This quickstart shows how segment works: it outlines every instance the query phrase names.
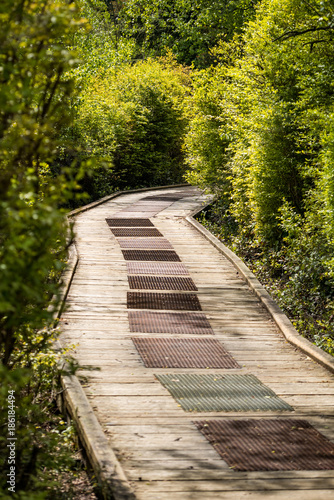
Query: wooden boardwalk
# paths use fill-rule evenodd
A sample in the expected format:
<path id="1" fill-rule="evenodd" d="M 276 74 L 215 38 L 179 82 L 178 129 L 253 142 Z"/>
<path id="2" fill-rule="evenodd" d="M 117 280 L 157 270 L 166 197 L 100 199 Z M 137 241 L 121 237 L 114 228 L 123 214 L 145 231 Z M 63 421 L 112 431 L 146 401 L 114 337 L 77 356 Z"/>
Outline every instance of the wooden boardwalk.
<path id="1" fill-rule="evenodd" d="M 80 370 L 87 378 L 83 388 L 137 500 L 186 500 L 241 499 L 328 500 L 334 497 L 334 470 L 234 470 L 223 460 L 214 447 L 196 427 L 194 421 L 210 421 L 279 420 L 304 419 L 334 443 L 334 375 L 287 342 L 274 323 L 271 317 L 230 262 L 184 218 L 203 204 L 205 197 L 192 188 L 181 187 L 121 195 L 76 216 L 76 244 L 79 260 L 67 299 L 67 307 L 61 318 L 63 334 L 61 340 L 63 345 L 75 345 L 74 355 L 87 369 Z M 155 293 L 196 294 L 213 332 L 208 334 L 139 332 L 130 332 L 127 303 L 129 287 L 127 265 L 118 240 L 112 233 L 105 220 L 125 209 L 131 211 L 137 202 L 148 196 L 172 195 L 184 191 L 184 198 L 174 202 L 150 218 L 154 225 L 170 243 L 189 273 L 199 291 L 193 292 L 159 290 Z M 154 375 L 179 374 L 253 375 L 292 408 L 284 411 L 277 410 L 185 411 Z M 131 338 L 145 339 L 215 339 L 220 343 L 238 364 L 238 368 L 213 368 L 209 365 L 202 368 L 146 367 Z M 149 200 L 138 204 L 143 217 L 156 202 Z M 151 292 L 146 290 L 135 289 L 130 292 Z M 136 217 L 141 213 L 133 211 Z"/>

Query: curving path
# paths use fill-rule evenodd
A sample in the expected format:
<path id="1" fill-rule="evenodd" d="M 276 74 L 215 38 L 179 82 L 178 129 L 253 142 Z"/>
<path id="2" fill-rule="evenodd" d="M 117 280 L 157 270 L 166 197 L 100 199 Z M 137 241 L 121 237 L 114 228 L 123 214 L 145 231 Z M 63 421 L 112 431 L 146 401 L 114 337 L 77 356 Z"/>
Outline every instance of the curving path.
<path id="1" fill-rule="evenodd" d="M 112 480 L 104 490 L 105 498 L 148 500 L 277 499 L 328 500 L 334 497 L 334 375 L 328 370 L 286 341 L 272 317 L 249 287 L 240 272 L 186 217 L 204 204 L 205 196 L 192 187 L 172 187 L 167 189 L 123 194 L 75 215 L 76 244 L 79 260 L 66 301 L 67 307 L 62 316 L 62 345 L 74 345 L 74 355 L 85 368 L 79 372 L 87 378 L 80 387 L 75 378 L 64 378 L 65 400 L 70 412 L 77 422 L 86 451 L 102 482 Z"/>

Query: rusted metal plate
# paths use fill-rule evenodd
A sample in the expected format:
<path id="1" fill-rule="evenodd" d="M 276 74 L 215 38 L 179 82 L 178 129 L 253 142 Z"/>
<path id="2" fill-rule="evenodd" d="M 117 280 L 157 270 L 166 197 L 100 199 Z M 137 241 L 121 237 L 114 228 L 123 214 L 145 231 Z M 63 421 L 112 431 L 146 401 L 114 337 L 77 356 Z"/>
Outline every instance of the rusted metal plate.
<path id="1" fill-rule="evenodd" d="M 334 444 L 321 434 L 306 421 L 290 419 L 285 420 L 224 420 L 217 421 L 213 420 L 199 421 L 193 422 L 204 435 L 228 465 L 235 470 L 245 471 L 296 470 L 334 470 Z"/>
<path id="2" fill-rule="evenodd" d="M 214 333 L 209 322 L 203 313 L 193 312 L 169 312 L 165 313 L 152 311 L 128 311 L 130 330 L 131 332 L 154 333 L 192 334 L 207 334 L 212 335 Z"/>
<path id="3" fill-rule="evenodd" d="M 162 237 L 162 234 L 155 228 L 146 227 L 142 228 L 137 227 L 127 228 L 121 227 L 118 227 L 114 228 L 109 228 L 116 237 Z"/>
<path id="4" fill-rule="evenodd" d="M 131 238 L 118 238 L 118 242 L 121 248 L 126 249 L 149 249 L 166 250 L 173 249 L 172 245 L 167 239 L 163 238 L 135 238 L 137 239 Z"/>
<path id="5" fill-rule="evenodd" d="M 144 198 L 142 198 L 142 200 L 149 201 L 149 200 L 156 201 L 162 200 L 174 202 L 179 200 L 185 197 L 189 197 L 194 196 L 199 194 L 199 193 L 195 188 L 194 190 L 182 191 L 177 192 L 168 194 L 152 195 L 147 196 Z"/>
<path id="6" fill-rule="evenodd" d="M 123 255 L 125 260 L 146 261 L 180 261 L 179 257 L 175 251 L 165 250 L 122 250 Z"/>
<path id="7" fill-rule="evenodd" d="M 106 221 L 109 227 L 154 227 L 154 224 L 149 220 L 151 219 L 143 218 L 107 218 Z"/>
<path id="8" fill-rule="evenodd" d="M 130 289 L 140 289 L 163 290 L 176 290 L 193 291 L 197 291 L 197 287 L 191 278 L 183 277 L 172 277 L 150 276 L 130 276 L 128 277 Z"/>
<path id="9" fill-rule="evenodd" d="M 146 275 L 146 274 L 161 275 L 190 275 L 184 264 L 180 263 L 171 263 L 167 262 L 162 263 L 158 262 L 127 262 L 127 270 L 128 274 L 132 274 L 137 275 L 141 274 Z"/>
<path id="10" fill-rule="evenodd" d="M 173 195 L 167 196 L 169 195 L 161 196 L 151 196 L 144 198 L 144 200 L 151 201 L 162 201 L 171 202 L 168 204 L 172 204 L 172 203 L 181 199 L 186 196 L 183 194 L 181 195 Z"/>
<path id="11" fill-rule="evenodd" d="M 131 338 L 146 367 L 157 368 L 241 368 L 238 364 L 224 348 L 218 340 L 209 338 L 142 338 Z"/>
<path id="12" fill-rule="evenodd" d="M 254 375 L 224 374 L 160 374 L 155 376 L 168 390 L 185 411 L 209 412 L 268 411 L 293 411 L 292 407 L 278 397 L 271 389 L 264 385 Z"/>
<path id="13" fill-rule="evenodd" d="M 137 292 L 127 292 L 127 307 L 130 309 L 149 309 L 172 310 L 188 310 L 192 311 L 201 310 L 201 306 L 198 299 L 197 295 L 193 294 L 163 293 Z"/>

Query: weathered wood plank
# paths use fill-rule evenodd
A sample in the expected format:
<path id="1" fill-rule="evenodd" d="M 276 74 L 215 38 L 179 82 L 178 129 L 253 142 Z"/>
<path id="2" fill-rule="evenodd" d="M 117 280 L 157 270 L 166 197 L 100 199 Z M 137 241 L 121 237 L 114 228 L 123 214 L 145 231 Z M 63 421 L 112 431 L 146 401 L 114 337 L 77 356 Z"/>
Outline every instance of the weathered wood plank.
<path id="1" fill-rule="evenodd" d="M 148 493 L 166 491 L 166 487 L 171 492 L 187 492 L 200 491 L 204 492 L 241 491 L 262 491 L 285 490 L 293 490 L 301 492 L 305 490 L 332 490 L 332 495 L 334 488 L 334 479 L 329 477 L 323 478 L 305 478 L 299 479 L 291 478 L 287 479 L 283 478 L 261 479 L 255 480 L 249 479 L 248 481 L 231 479 L 233 480 L 224 479 L 224 481 L 218 480 L 195 481 L 150 481 L 150 484 L 140 481 L 133 483 L 135 491 L 140 492 L 148 491 Z"/>
<path id="2" fill-rule="evenodd" d="M 252 500 L 304 500 L 329 500 L 333 494 L 333 490 L 301 490 L 283 490 L 269 491 L 265 490 L 251 491 L 237 491 L 237 497 L 235 491 L 226 492 L 224 490 L 212 492 L 207 492 L 199 491 L 195 489 L 192 491 L 180 492 L 180 491 L 171 493 L 173 500 L 215 500 L 219 499 L 224 500 L 245 500 L 243 499 Z M 137 500 L 171 500 L 171 494 L 168 492 L 150 492 L 146 490 L 145 492 L 137 492 Z"/>
<path id="3" fill-rule="evenodd" d="M 333 480 L 333 475 L 332 471 L 292 471 L 248 472 L 235 472 L 230 469 L 219 468 L 219 462 L 211 460 L 206 461 L 204 460 L 191 461 L 187 460 L 179 460 L 177 461 L 169 461 L 165 464 L 160 461 L 145 461 L 145 463 L 132 461 L 126 462 L 127 474 L 130 480 L 135 481 L 190 481 L 200 481 L 213 480 L 217 481 L 236 480 L 239 482 L 243 481 L 256 480 L 271 483 L 278 479 L 307 481 L 314 478 L 320 481 L 327 478 Z"/>

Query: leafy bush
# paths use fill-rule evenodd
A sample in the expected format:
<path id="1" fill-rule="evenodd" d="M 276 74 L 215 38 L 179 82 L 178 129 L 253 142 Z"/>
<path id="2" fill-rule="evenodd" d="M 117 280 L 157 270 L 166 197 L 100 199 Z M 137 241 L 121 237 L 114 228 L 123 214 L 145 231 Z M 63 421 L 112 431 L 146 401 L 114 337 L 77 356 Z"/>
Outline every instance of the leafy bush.
<path id="1" fill-rule="evenodd" d="M 50 348 L 54 337 L 52 329 L 54 309 L 59 301 L 57 278 L 63 268 L 66 255 L 66 227 L 64 213 L 57 207 L 72 195 L 72 190 L 77 184 L 69 168 L 61 169 L 57 178 L 51 176 L 49 165 L 58 153 L 59 143 L 56 138 L 62 126 L 68 125 L 73 82 L 64 75 L 75 65 L 75 55 L 64 47 L 80 24 L 74 4 L 48 0 L 4 0 L 0 7 L 0 255 L 0 368 L 1 386 L 0 393 L 1 423 L 0 488 L 11 498 L 46 498 L 54 488 L 51 476 L 67 464 L 64 458 L 64 425 L 58 430 L 59 417 L 54 417 L 54 382 L 58 357 Z M 9 434 L 8 419 L 8 395 L 13 393 L 15 397 L 14 409 L 15 415 L 15 488 L 10 490 L 7 482 L 9 450 L 7 446 Z M 54 295 L 53 308 L 46 308 Z"/>
<path id="2" fill-rule="evenodd" d="M 226 72 L 224 67 L 218 67 L 209 71 L 197 73 L 194 78 L 194 85 L 191 102 L 191 119 L 188 133 L 185 140 L 186 162 L 189 167 L 186 177 L 189 182 L 199 185 L 203 188 L 210 186 L 211 190 L 230 191 L 228 164 L 229 154 L 228 148 L 230 144 L 232 131 L 229 125 L 228 113 L 224 111 L 228 106 L 228 100 L 226 96 L 226 85 L 223 80 Z"/>
<path id="3" fill-rule="evenodd" d="M 60 360 L 60 353 L 56 354 L 51 347 L 53 338 L 46 329 L 38 335 L 35 331 L 34 342 L 27 343 L 22 340 L 16 344 L 18 351 L 12 359 L 15 366 L 10 371 L 0 364 L 1 387 L 0 392 L 0 418 L 3 428 L 0 438 L 0 466 L 1 474 L 0 487 L 2 492 L 1 499 L 24 498 L 31 500 L 46 498 L 62 498 L 60 491 L 60 481 L 63 473 L 71 471 L 73 476 L 77 467 L 73 458 L 74 448 L 73 429 L 59 416 L 55 402 L 57 394 L 58 364 Z M 11 435 L 7 425 L 9 421 L 8 410 L 11 396 L 14 397 L 15 418 L 14 433 L 16 440 L 12 456 L 9 452 L 8 445 L 15 441 L 8 441 Z M 15 468 L 15 487 L 11 489 L 8 483 L 8 474 L 11 466 Z"/>
<path id="4" fill-rule="evenodd" d="M 120 36 L 115 25 L 115 17 L 113 14 L 113 5 L 117 2 L 105 2 L 102 0 L 78 0 L 78 4 L 81 16 L 89 22 L 80 26 L 73 34 L 71 40 L 71 44 L 75 49 L 80 62 L 71 72 L 76 81 L 76 85 L 84 85 L 85 81 L 92 75 L 102 74 L 104 70 L 116 67 L 125 63 L 131 63 L 134 57 L 135 45 L 134 40 L 129 40 Z"/>
<path id="5" fill-rule="evenodd" d="M 333 290 L 334 169 L 333 110 L 334 100 L 333 27 L 334 11 L 332 2 L 319 0 L 311 2 L 292 0 L 264 0 L 257 6 L 255 19 L 249 22 L 237 45 L 235 40 L 223 43 L 215 52 L 219 59 L 217 66 L 198 78 L 194 101 L 195 119 L 191 129 L 195 139 L 187 139 L 187 163 L 191 168 L 187 177 L 198 183 L 209 186 L 219 197 L 217 208 L 211 211 L 210 219 L 214 229 L 248 260 L 253 268 L 269 287 L 302 333 L 307 335 L 328 350 L 332 350 Z M 197 95 L 205 94 L 208 86 L 208 101 L 197 99 Z M 215 153 L 210 158 L 210 149 Z M 214 128 L 215 133 L 207 133 Z"/>
<path id="6" fill-rule="evenodd" d="M 110 166 L 105 170 L 100 166 L 94 171 L 90 187 L 87 181 L 85 186 L 91 197 L 100 197 L 114 190 L 180 182 L 184 174 L 182 144 L 187 124 L 184 101 L 188 92 L 190 79 L 188 74 L 171 60 L 167 59 L 156 61 L 150 59 L 132 66 L 126 65 L 109 70 L 100 77 L 91 78 L 82 94 L 75 125 L 75 134 L 82 149 L 82 156 L 98 159 Z"/>

